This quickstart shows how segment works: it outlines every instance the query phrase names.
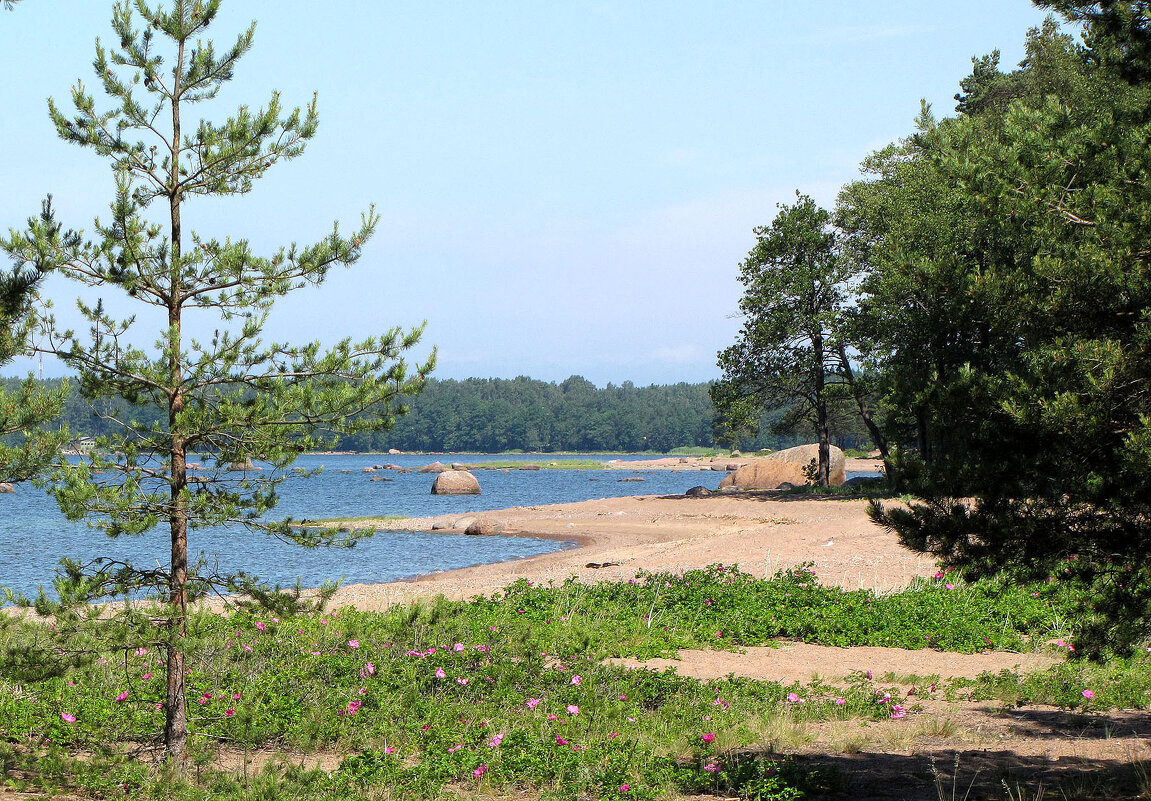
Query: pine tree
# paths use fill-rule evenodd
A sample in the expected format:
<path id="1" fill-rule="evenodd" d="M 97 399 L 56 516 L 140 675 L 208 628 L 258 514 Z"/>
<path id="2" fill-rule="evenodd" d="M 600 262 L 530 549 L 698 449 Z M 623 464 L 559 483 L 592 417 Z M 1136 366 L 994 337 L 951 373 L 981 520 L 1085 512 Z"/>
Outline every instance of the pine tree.
<path id="1" fill-rule="evenodd" d="M 736 343 L 718 354 L 724 377 L 712 387 L 712 398 L 719 413 L 733 415 L 733 425 L 747 425 L 758 410 L 785 408 L 789 412 L 785 426 L 792 427 L 805 420 L 813 427 L 819 445 L 816 477 L 819 485 L 828 486 L 830 463 L 830 405 L 843 387 L 838 367 L 841 352 L 839 330 L 845 319 L 848 263 L 840 258 L 829 212 L 818 207 L 810 197 L 797 194 L 797 202 L 792 206 L 783 205 L 770 226 L 755 228 L 757 243 L 740 267 L 745 292 L 739 306 L 746 319 Z"/>
<path id="2" fill-rule="evenodd" d="M 975 83 L 1016 87 L 1014 100 L 970 104 L 965 115 L 923 128 L 908 147 L 873 162 L 879 179 L 844 192 L 844 213 L 861 223 L 854 231 L 869 265 L 863 305 L 896 418 L 922 423 L 917 449 L 906 437 L 908 486 L 923 502 L 873 506 L 872 517 L 897 533 L 905 544 L 975 573 L 1008 572 L 1018 577 L 1075 581 L 1094 614 L 1084 623 L 1077 644 L 1080 653 L 1129 653 L 1151 637 L 1151 525 L 1151 261 L 1145 244 L 1151 236 L 1151 197 L 1145 177 L 1151 160 L 1151 86 L 1131 82 L 1130 61 L 1112 59 L 1114 39 L 1102 53 L 1084 44 L 1106 42 L 1110 33 L 1088 26 L 1081 43 L 1050 22 L 1028 34 L 1026 61 L 1012 74 L 996 77 L 985 71 L 963 83 L 970 95 Z"/>
<path id="3" fill-rule="evenodd" d="M 56 586 L 64 605 L 116 595 L 150 594 L 164 603 L 159 625 L 127 606 L 119 622 L 137 627 L 135 636 L 166 648 L 165 744 L 171 761 L 180 770 L 187 757 L 188 715 L 184 681 L 190 605 L 210 591 L 247 592 L 268 603 L 285 604 L 299 597 L 272 593 L 244 574 L 219 575 L 201 564 L 189 564 L 189 534 L 202 527 L 229 524 L 308 546 L 350 543 L 335 531 L 301 530 L 289 521 L 267 522 L 265 515 L 276 503 L 275 485 L 298 454 L 329 442 L 326 436 L 390 426 L 404 396 L 419 391 L 433 360 L 410 372 L 401 355 L 418 342 L 422 329 L 393 330 L 361 342 L 342 341 L 326 350 L 319 344 L 264 343 L 260 333 L 276 299 L 298 288 L 321 284 L 331 268 L 357 261 L 379 218 L 369 210 L 355 232 L 342 236 L 337 225 L 325 239 L 308 246 L 291 245 L 269 256 L 257 255 L 247 241 L 200 236 L 185 228 L 184 207 L 193 197 L 242 195 L 274 164 L 299 156 L 318 129 L 315 98 L 306 108 L 285 111 L 277 93 L 258 111 L 244 105 L 222 123 L 203 121 L 190 127 L 184 117 L 191 106 L 213 99 L 253 44 L 254 23 L 223 51 L 201 37 L 218 15 L 222 0 L 171 0 L 168 5 L 126 0 L 115 5 L 112 22 L 118 49 L 96 42 L 95 77 L 112 103 L 104 112 L 81 83 L 72 90 L 72 117 L 49 100 L 51 117 L 62 139 L 94 151 L 112 164 L 116 188 L 108 222 L 96 221 L 93 238 L 62 231 L 49 210 L 2 244 L 19 260 L 44 263 L 90 290 L 120 290 L 130 301 L 158 311 L 164 322 L 153 352 L 135 345 L 136 319 L 115 319 L 101 303 L 77 303 L 91 330 L 83 337 L 47 319 L 41 347 L 78 372 L 80 390 L 88 400 L 117 399 L 165 411 L 160 421 L 147 426 L 128 414 L 105 420 L 117 433 L 100 439 L 95 456 L 57 471 L 54 494 L 69 519 L 85 519 L 111 536 L 137 535 L 161 526 L 171 535 L 168 564 L 149 568 L 105 561 L 84 568 L 68 562 Z M 205 318 L 219 327 L 205 340 L 191 339 L 185 327 Z M 254 461 L 268 465 L 265 474 L 244 470 Z M 189 469 L 190 454 L 204 460 L 203 470 Z M 41 596 L 40 609 L 64 615 Z"/>
<path id="4" fill-rule="evenodd" d="M 67 392 L 67 386 L 54 390 L 45 390 L 30 377 L 14 392 L 0 386 L 0 436 L 15 434 L 25 435 L 23 441 L 17 444 L 0 443 L 0 482 L 9 483 L 24 481 L 41 474 L 57 454 L 67 435 L 67 431 L 56 431 L 53 435 L 42 431 L 35 437 L 27 436 L 30 432 L 57 419 L 61 412 Z M 33 306 L 39 284 L 46 275 L 42 265 L 25 265 L 17 263 L 10 272 L 0 276 L 0 365 L 6 364 L 25 350 L 34 319 Z"/>

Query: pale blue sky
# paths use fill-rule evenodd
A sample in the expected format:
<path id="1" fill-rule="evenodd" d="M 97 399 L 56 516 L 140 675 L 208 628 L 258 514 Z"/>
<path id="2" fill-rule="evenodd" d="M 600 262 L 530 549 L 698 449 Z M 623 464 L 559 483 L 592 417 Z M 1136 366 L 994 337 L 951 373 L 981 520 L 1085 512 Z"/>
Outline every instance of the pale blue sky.
<path id="1" fill-rule="evenodd" d="M 322 237 L 335 219 L 351 227 L 371 202 L 383 216 L 377 235 L 356 267 L 333 274 L 324 287 L 280 302 L 267 336 L 279 340 L 354 338 L 427 320 L 425 344 L 439 346 L 438 378 L 529 376 L 550 381 L 578 373 L 598 384 L 700 382 L 717 377 L 716 355 L 739 331 L 737 266 L 755 241 L 751 232 L 800 189 L 827 206 L 869 152 L 908 133 L 922 97 L 945 115 L 973 57 L 1000 48 L 1006 66 L 1019 62 L 1025 31 L 1045 16 L 1025 0 L 972 0 L 965 2 L 590 1 L 392 2 L 229 0 L 213 30 L 218 42 L 230 39 L 253 18 L 259 21 L 254 48 L 219 101 L 195 112 L 219 120 L 237 104 L 262 105 L 274 88 L 293 106 L 319 95 L 321 130 L 303 157 L 275 168 L 246 198 L 189 202 L 184 225 L 216 236 L 248 237 L 260 249 Z M 26 0 L 12 12 L 0 12 L 0 54 L 7 78 L 0 89 L 0 230 L 21 224 L 51 192 L 63 223 L 88 229 L 109 202 L 113 176 L 98 156 L 57 140 L 45 113 L 48 95 L 67 106 L 69 90 L 78 78 L 90 84 L 94 37 L 110 38 L 110 3 L 103 0 Z M 75 287 L 55 281 L 46 288 L 63 318 L 74 301 Z M 4 375 L 28 370 L 23 361 L 3 368 Z"/>

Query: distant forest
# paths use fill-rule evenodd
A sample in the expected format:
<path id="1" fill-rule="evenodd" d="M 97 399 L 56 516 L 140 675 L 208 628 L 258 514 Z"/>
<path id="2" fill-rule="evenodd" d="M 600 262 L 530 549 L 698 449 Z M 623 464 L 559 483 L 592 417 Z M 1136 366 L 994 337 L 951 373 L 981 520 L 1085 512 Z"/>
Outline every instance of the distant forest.
<path id="1" fill-rule="evenodd" d="M 407 400 L 408 413 L 398 416 L 392 429 L 341 437 L 336 447 L 343 451 L 382 452 L 386 450 L 495 453 L 511 451 L 546 452 L 665 452 L 684 447 L 715 448 L 714 411 L 706 383 L 635 387 L 631 382 L 599 388 L 578 375 L 557 384 L 523 377 L 504 379 L 430 380 L 421 394 Z M 61 419 L 78 438 L 95 436 L 112 430 L 114 423 L 101 417 L 112 416 L 146 426 L 166 423 L 158 407 L 139 405 L 128 411 L 128 403 L 99 401 L 99 413 L 74 384 Z M 760 422 L 759 435 L 746 437 L 738 444 L 743 450 L 776 449 L 807 441 L 806 437 L 774 432 L 772 414 Z M 842 447 L 871 447 L 855 420 L 844 418 L 834 441 Z M 17 379 L 0 379 L 9 389 L 18 383 Z M 45 385 L 58 386 L 60 379 L 44 379 Z"/>

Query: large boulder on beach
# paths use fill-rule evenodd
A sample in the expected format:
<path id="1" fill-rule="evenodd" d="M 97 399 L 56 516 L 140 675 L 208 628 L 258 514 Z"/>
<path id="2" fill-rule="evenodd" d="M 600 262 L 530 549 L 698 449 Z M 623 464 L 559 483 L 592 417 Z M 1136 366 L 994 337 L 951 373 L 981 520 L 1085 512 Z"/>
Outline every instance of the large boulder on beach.
<path id="1" fill-rule="evenodd" d="M 472 522 L 465 530 L 465 535 L 480 536 L 491 536 L 500 534 L 502 531 L 502 526 L 497 522 L 488 518 L 481 518 Z"/>
<path id="2" fill-rule="evenodd" d="M 481 494 L 480 484 L 473 474 L 465 470 L 448 470 L 437 475 L 430 490 L 433 495 L 477 495 Z"/>
<path id="3" fill-rule="evenodd" d="M 720 488 L 733 487 L 740 490 L 779 489 L 784 483 L 799 486 L 809 483 L 804 471 L 813 460 L 818 461 L 818 444 L 809 444 L 776 452 L 764 457 L 755 459 L 727 476 L 720 484 Z M 830 446 L 830 484 L 835 487 L 846 482 L 845 455 L 838 447 Z"/>
<path id="4" fill-rule="evenodd" d="M 438 461 L 436 461 L 419 469 L 419 473 L 442 473 L 451 469 Z"/>

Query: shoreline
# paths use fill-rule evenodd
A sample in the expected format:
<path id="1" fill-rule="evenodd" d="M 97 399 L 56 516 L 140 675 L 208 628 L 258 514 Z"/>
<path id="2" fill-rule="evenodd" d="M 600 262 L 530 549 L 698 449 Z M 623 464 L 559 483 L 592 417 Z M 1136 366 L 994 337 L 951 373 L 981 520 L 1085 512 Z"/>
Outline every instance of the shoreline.
<path id="1" fill-rule="evenodd" d="M 684 496 L 631 496 L 543 506 L 519 507 L 470 515 L 455 514 L 397 520 L 361 520 L 348 525 L 389 530 L 460 532 L 462 519 L 486 519 L 496 523 L 504 536 L 532 537 L 574 543 L 572 547 L 530 557 L 421 575 L 401 581 L 342 585 L 331 602 L 336 606 L 348 605 L 367 610 L 379 610 L 393 604 L 441 595 L 454 601 L 497 592 L 520 578 L 540 583 L 561 582 L 572 576 L 583 582 L 626 581 L 639 572 L 682 572 L 715 564 L 736 565 L 752 575 L 763 576 L 811 562 L 820 581 L 850 589 L 897 590 L 917 578 L 935 575 L 933 559 L 904 549 L 896 537 L 870 522 L 866 515 L 867 500 L 816 499 L 740 494 L 695 498 Z"/>

